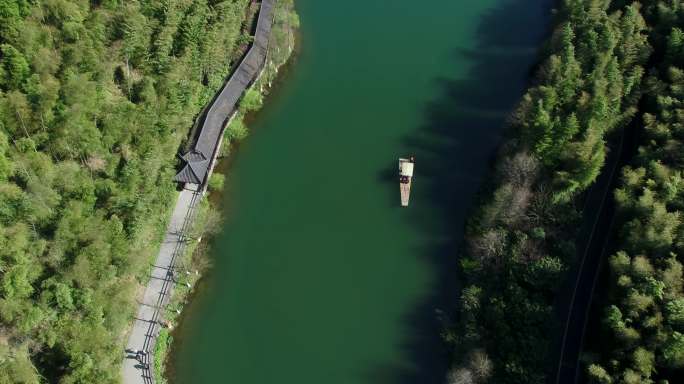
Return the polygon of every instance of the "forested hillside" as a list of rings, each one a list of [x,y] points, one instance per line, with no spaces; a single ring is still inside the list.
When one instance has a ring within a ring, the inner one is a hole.
[[[681,383],[684,379],[684,278],[683,274],[684,250],[684,177],[684,7],[678,2],[647,2],[644,13],[651,28],[651,39],[656,50],[650,75],[645,83],[644,113],[638,154],[632,165],[624,168],[621,185],[615,194],[618,212],[618,243],[610,248],[615,251],[609,260],[609,295],[602,316],[602,339],[588,369],[591,382],[604,384],[615,383]]]
[[[83,1],[49,0],[0,0],[0,383],[117,383],[124,336],[134,309],[136,291],[156,253],[175,194],[173,180],[176,153],[198,114],[222,83],[239,44],[246,42],[240,31],[249,0]]]
[[[636,114],[646,62],[652,51],[647,38],[647,28],[639,3],[626,1],[566,0],[559,3],[552,35],[543,53],[543,59],[532,86],[524,96],[513,120],[510,139],[501,150],[493,183],[483,195],[480,207],[469,222],[466,235],[467,247],[460,260],[464,286],[461,292],[460,312],[456,324],[444,333],[457,352],[456,363],[448,378],[451,384],[488,383],[543,384],[552,365],[550,343],[556,330],[553,306],[561,283],[576,257],[575,240],[580,222],[583,194],[595,180],[605,162],[608,138],[629,123]]]

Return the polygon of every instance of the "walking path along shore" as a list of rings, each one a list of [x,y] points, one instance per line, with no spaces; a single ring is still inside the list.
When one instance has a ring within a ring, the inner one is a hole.
[[[123,368],[123,382],[127,384],[135,384],[139,383],[150,384],[154,382],[153,375],[153,363],[152,359],[155,342],[162,323],[161,313],[170,299],[175,278],[180,271],[175,270],[175,261],[182,253],[188,241],[196,241],[186,236],[187,230],[191,223],[202,193],[195,184],[195,188],[187,187],[180,193],[156,261],[151,268],[151,275],[138,310],[127,345]]]
[[[125,349],[125,356],[122,369],[122,379],[124,384],[151,384],[155,382],[153,357],[156,340],[160,330],[164,324],[163,313],[171,297],[178,274],[188,272],[176,270],[176,259],[182,255],[188,242],[197,240],[187,236],[198,205],[206,190],[207,183],[215,164],[226,125],[235,114],[240,97],[259,78],[266,62],[274,9],[276,0],[262,0],[259,11],[257,25],[253,43],[237,68],[219,92],[205,116],[200,132],[194,139],[192,149],[183,158],[187,163],[175,179],[185,185],[178,197],[172,216],[155,262],[151,267],[150,278],[143,295]]]

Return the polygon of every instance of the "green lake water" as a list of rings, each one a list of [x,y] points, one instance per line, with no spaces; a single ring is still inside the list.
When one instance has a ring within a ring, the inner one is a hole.
[[[464,222],[475,195],[486,176],[492,155],[500,141],[505,119],[521,96],[550,17],[550,0],[438,0],[420,3],[413,0],[296,0],[301,20],[301,52],[280,89],[252,124],[253,133],[239,149],[226,181],[227,221],[215,243],[214,268],[205,281],[177,333],[172,364],[177,383],[296,384],[441,383],[447,368],[449,350],[440,343],[441,312],[452,313],[457,298],[456,264]],[[399,189],[396,172],[398,156],[416,156],[416,174],[409,208],[399,208]]]

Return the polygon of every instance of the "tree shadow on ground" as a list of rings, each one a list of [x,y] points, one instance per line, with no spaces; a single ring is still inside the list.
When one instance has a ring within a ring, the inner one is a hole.
[[[417,254],[432,266],[435,282],[426,296],[405,317],[407,340],[402,348],[414,363],[412,367],[378,366],[368,373],[369,381],[374,383],[425,384],[444,382],[453,350],[442,341],[440,334],[450,313],[455,308],[458,296],[457,265],[466,218],[476,195],[487,175],[492,158],[502,138],[507,119],[522,95],[549,23],[553,0],[505,0],[483,15],[477,28],[475,49],[455,49],[451,61],[466,62],[472,64],[466,76],[460,79],[440,78],[433,79],[440,90],[437,98],[425,106],[423,123],[414,134],[405,139],[406,152],[416,156],[416,183],[414,204],[427,204],[428,215],[423,208],[409,212],[408,218],[418,231],[425,231],[432,241],[428,247],[415,250]],[[396,188],[395,178],[388,182],[388,188]]]

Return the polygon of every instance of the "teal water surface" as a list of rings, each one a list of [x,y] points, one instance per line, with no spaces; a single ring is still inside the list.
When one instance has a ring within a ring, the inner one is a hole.
[[[438,0],[420,3],[413,0],[296,0],[301,20],[301,52],[283,87],[251,126],[254,132],[238,152],[227,180],[228,217],[222,233],[216,240],[213,270],[177,334],[177,349],[172,362],[178,383],[296,384],[415,383],[441,383],[446,373],[449,351],[439,340],[442,313],[450,313],[457,300],[456,268],[459,242],[467,212],[487,173],[488,163],[501,138],[505,119],[521,95],[549,18],[550,0]],[[398,156],[416,155],[416,173],[410,208],[399,208],[399,189],[396,174]]]

